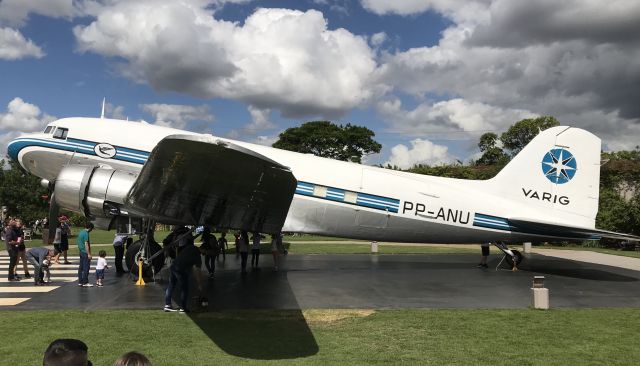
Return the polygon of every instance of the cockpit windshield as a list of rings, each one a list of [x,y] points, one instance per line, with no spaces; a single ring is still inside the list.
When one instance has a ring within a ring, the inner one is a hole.
[[[55,127],[53,126],[47,126],[44,131],[45,134],[49,134],[52,130]]]
[[[55,138],[61,139],[65,139],[67,138],[68,130],[67,128],[61,128],[59,127],[54,131],[53,136]]]

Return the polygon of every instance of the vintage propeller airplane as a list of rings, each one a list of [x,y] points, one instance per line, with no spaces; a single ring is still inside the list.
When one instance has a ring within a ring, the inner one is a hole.
[[[156,223],[211,226],[220,230],[231,229],[269,233],[296,232],[381,241],[424,243],[460,243],[583,240],[605,237],[639,239],[633,236],[594,229],[598,207],[601,140],[583,129],[561,126],[542,131],[494,178],[484,181],[465,180],[428,176],[339,161],[139,122],[100,118],[64,118],[50,123],[43,132],[19,137],[8,145],[8,154],[30,172],[41,178],[52,191],[52,213],[54,220],[60,207],[84,214],[98,227],[112,228],[123,218],[142,219],[146,236],[127,250],[127,265],[135,265],[134,258],[147,260],[160,249],[152,235]],[[508,260],[518,263],[523,256],[501,244]],[[162,265],[163,259],[159,256],[153,263],[157,271]]]

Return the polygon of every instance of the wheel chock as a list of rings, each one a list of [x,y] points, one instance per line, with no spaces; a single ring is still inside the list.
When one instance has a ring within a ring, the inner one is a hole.
[[[138,280],[135,285],[138,286],[145,286],[145,283],[143,279],[142,270],[142,265],[143,261],[141,260],[139,260],[138,265],[138,272],[139,276]]]

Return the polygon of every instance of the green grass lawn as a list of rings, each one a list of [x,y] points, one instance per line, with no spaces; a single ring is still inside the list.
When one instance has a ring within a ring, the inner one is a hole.
[[[110,365],[122,353],[132,350],[143,352],[157,365],[380,365],[384,364],[439,365],[633,365],[640,359],[640,348],[637,343],[637,330],[640,326],[640,309],[560,310],[540,311],[526,310],[397,310],[363,311],[320,310],[298,311],[228,311],[186,315],[156,311],[1,311],[0,334],[10,335],[14,341],[0,342],[0,362],[4,365],[40,365],[43,351],[51,340],[67,337],[81,339],[88,344],[90,358],[94,365]]]

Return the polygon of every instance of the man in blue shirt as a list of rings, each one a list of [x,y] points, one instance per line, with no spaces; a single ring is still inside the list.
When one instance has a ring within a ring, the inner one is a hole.
[[[94,227],[93,223],[88,222],[85,226],[84,230],[80,231],[77,238],[77,245],[79,250],[80,262],[78,270],[78,286],[87,287],[93,287],[93,285],[89,283],[88,278],[91,259],[92,259],[90,243],[89,233]]]

